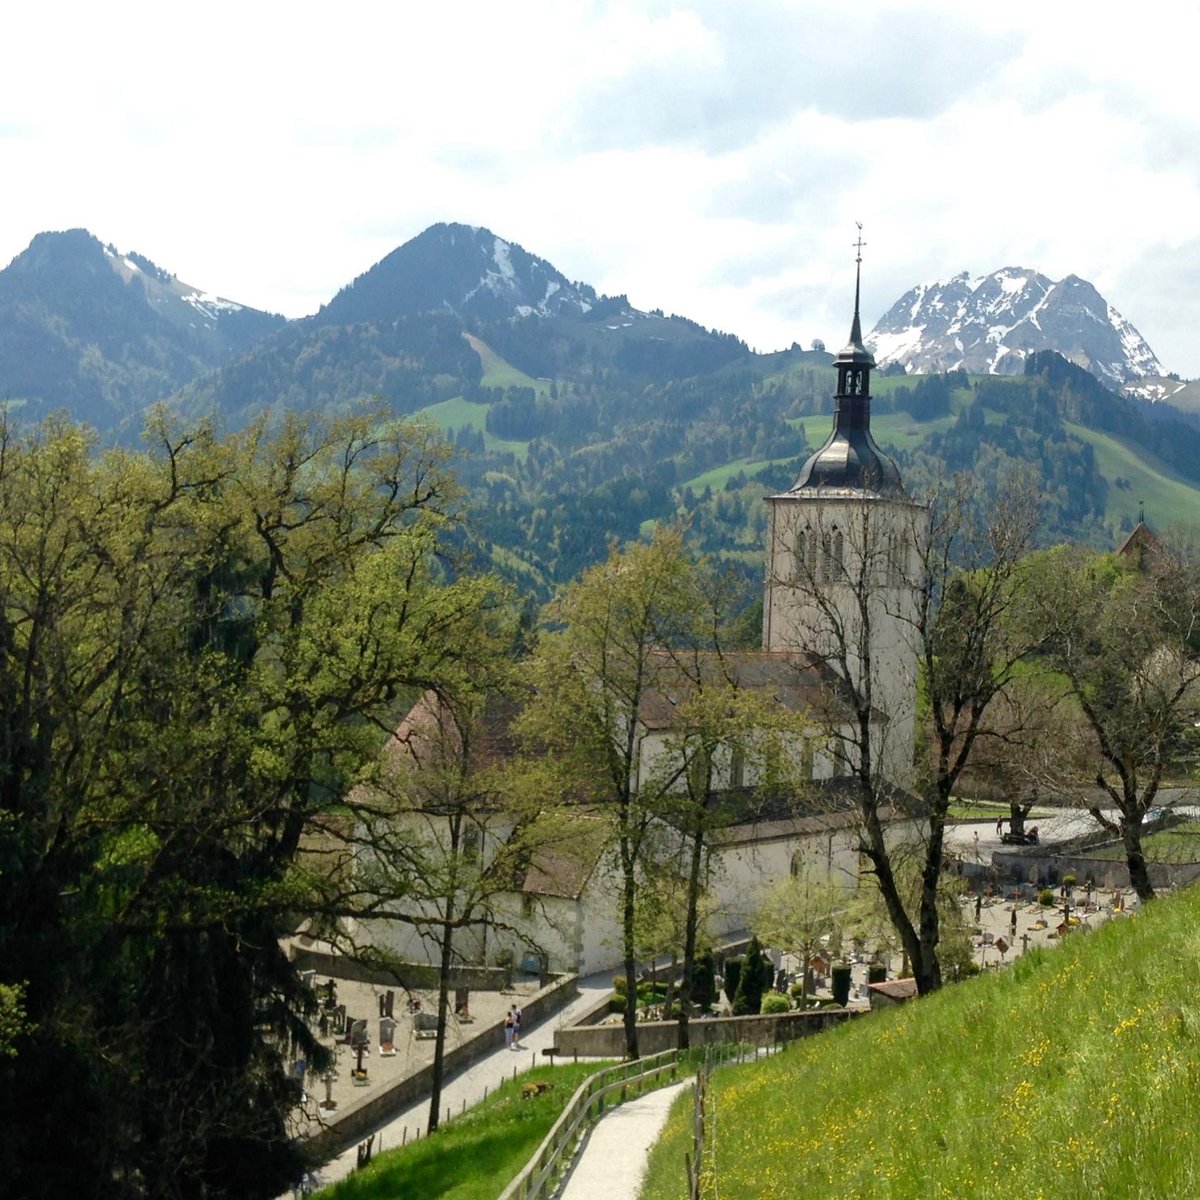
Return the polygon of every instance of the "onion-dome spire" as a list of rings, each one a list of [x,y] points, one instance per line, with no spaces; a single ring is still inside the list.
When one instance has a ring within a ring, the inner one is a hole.
[[[875,443],[870,431],[870,373],[876,362],[862,340],[860,311],[862,227],[859,223],[859,237],[855,245],[857,251],[854,311],[849,342],[836,357],[837,382],[834,428],[826,443],[808,459],[791,491],[827,488],[866,490],[882,493],[904,493],[898,468]]]

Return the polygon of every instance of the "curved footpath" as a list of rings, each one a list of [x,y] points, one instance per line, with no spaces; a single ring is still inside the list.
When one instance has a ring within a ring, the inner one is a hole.
[[[640,1191],[646,1172],[648,1153],[659,1137],[673,1102],[680,1092],[691,1087],[694,1081],[688,1079],[627,1102],[605,1114],[589,1133],[579,1154],[557,1195],[557,1200],[610,1200],[617,1196],[636,1197]]]
[[[464,1103],[469,1108],[480,1102],[517,1071],[525,1071],[537,1063],[544,1065],[552,1060],[542,1056],[542,1051],[552,1046],[556,1029],[571,1024],[612,990],[612,972],[608,971],[580,979],[578,997],[545,1020],[523,1032],[520,1051],[510,1051],[501,1045],[492,1053],[446,1082],[442,1094],[442,1109],[451,1111],[451,1119],[462,1111]],[[374,1155],[425,1135],[429,1104],[427,1098],[400,1111],[374,1130]],[[357,1163],[357,1147],[352,1147],[313,1173],[316,1187],[327,1186],[351,1174]]]

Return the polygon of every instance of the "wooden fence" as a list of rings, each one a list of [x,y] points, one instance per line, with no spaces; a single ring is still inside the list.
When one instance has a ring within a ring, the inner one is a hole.
[[[578,1145],[587,1131],[606,1111],[630,1098],[677,1080],[681,1061],[686,1058],[686,1051],[670,1050],[653,1056],[604,1069],[591,1076],[578,1088],[564,1111],[531,1159],[500,1196],[500,1200],[545,1200],[553,1194],[562,1173],[570,1163]]]

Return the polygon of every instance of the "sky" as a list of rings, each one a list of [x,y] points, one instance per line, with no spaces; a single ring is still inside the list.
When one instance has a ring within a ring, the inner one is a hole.
[[[1200,13],[1180,3],[1047,0],[1002,3],[763,0],[480,2],[211,0],[202,5],[41,1],[5,11],[5,64],[0,76],[0,266],[43,230],[83,227],[122,251],[139,251],[193,286],[291,317],[308,314],[393,249],[439,220],[480,225],[546,259],[572,280],[739,335],[757,350],[846,340],[852,300],[856,222],[863,222],[863,322],[867,329],[914,284],[1012,266],[1086,278],[1142,333],[1167,369],[1200,378],[1200,113],[1192,73]]]

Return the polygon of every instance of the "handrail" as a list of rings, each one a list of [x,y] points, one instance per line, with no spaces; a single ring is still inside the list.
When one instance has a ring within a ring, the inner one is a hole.
[[[657,1083],[668,1071],[673,1079],[677,1077],[680,1063],[695,1055],[696,1051],[673,1049],[645,1058],[603,1069],[588,1077],[580,1086],[535,1153],[500,1196],[498,1200],[546,1200],[555,1191],[564,1162],[571,1157],[587,1126],[597,1121],[604,1114],[606,1097],[619,1089],[621,1094],[618,1104],[624,1102],[630,1086],[636,1086],[640,1094],[643,1080],[653,1079]],[[703,1060],[711,1066],[736,1056],[740,1062],[747,1049],[743,1044],[720,1042],[703,1047]]]
[[[677,1076],[680,1062],[688,1053],[675,1049],[601,1070],[590,1076],[579,1086],[565,1109],[530,1160],[501,1194],[499,1200],[544,1200],[554,1191],[565,1150],[573,1150],[585,1127],[599,1119],[605,1111],[607,1097],[620,1089],[621,1095],[618,1104],[624,1101],[631,1086],[637,1085],[640,1093],[642,1081],[653,1078],[656,1082],[668,1071],[673,1079]]]

